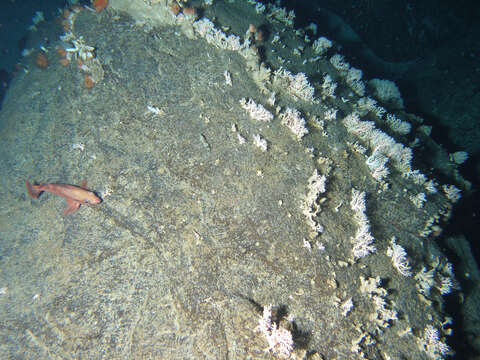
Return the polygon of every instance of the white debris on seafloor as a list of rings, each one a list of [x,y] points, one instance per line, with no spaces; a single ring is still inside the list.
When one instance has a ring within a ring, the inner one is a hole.
[[[225,84],[229,86],[232,86],[231,74],[226,70],[224,71],[225,83]]]
[[[107,185],[106,185],[103,191],[101,191],[100,195],[102,199],[103,199],[113,194],[113,190]]]
[[[253,135],[253,139],[254,145],[261,149],[263,152],[267,151],[268,147],[268,145],[267,141],[258,134],[254,134],[256,135]]]
[[[160,108],[153,106],[147,105],[147,112],[146,110],[145,115],[148,114],[158,115],[162,115],[163,113],[163,112]]]
[[[71,145],[72,150],[77,150],[84,151],[85,149],[85,145],[82,143],[74,143],[73,145],[72,143],[72,147]]]

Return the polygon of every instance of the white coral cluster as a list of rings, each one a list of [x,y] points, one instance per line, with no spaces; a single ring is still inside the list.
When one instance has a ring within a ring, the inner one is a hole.
[[[392,131],[401,135],[405,135],[409,133],[411,130],[411,125],[409,122],[401,120],[394,115],[392,114],[387,114],[386,120],[385,120],[387,124]]]
[[[363,74],[361,70],[353,67],[349,68],[345,77],[345,81],[350,88],[359,96],[364,96],[365,94],[365,85],[363,81],[361,80]]]
[[[320,175],[317,169],[315,169],[312,175],[308,180],[308,192],[304,200],[301,205],[302,213],[307,217],[307,222],[313,231],[315,235],[317,235],[323,232],[323,226],[314,219],[320,211],[320,206],[318,202],[320,194],[325,193],[326,189],[326,181],[327,179],[325,175]]]
[[[194,22],[193,26],[196,32],[201,36],[206,39],[207,42],[216,46],[220,48],[235,51],[240,51],[244,49],[249,47],[249,43],[248,38],[242,45],[240,37],[232,34],[227,36],[225,33],[215,27],[213,23],[207,18],[203,18],[199,20]]]
[[[313,86],[309,83],[308,79],[304,73],[300,72],[300,73],[290,77],[290,83],[288,88],[290,92],[299,98],[306,101],[314,101],[314,90]]]
[[[330,75],[326,74],[325,74],[323,78],[323,81],[321,87],[321,91],[322,99],[330,98],[334,99],[336,98],[335,93],[336,87],[337,89],[337,84],[335,83]]]
[[[390,242],[390,245],[387,249],[387,254],[391,259],[394,266],[400,274],[407,277],[412,275],[411,268],[409,261],[407,257],[407,254],[404,248],[396,243],[396,238],[393,236]]]
[[[336,120],[336,116],[338,109],[330,108],[326,110],[324,114],[324,119],[328,121],[332,120]]]
[[[409,197],[412,203],[419,209],[424,207],[424,203],[427,201],[425,193],[419,193],[415,195],[413,195]]]
[[[350,67],[350,65],[341,54],[334,54],[330,59],[331,64],[339,73],[344,79],[346,84],[359,96],[362,97],[365,95],[365,84],[362,80],[362,71],[353,67]]]
[[[360,116],[364,116],[369,113],[373,114],[380,119],[383,117],[386,112],[386,109],[378,105],[376,100],[373,99],[369,97],[361,97],[357,102],[355,105],[358,112]]]
[[[371,174],[376,180],[381,181],[389,175],[389,171],[386,165],[388,161],[388,158],[377,150],[374,150],[371,155],[367,158],[366,163],[371,172]]]
[[[375,239],[370,232],[370,226],[369,221],[366,215],[366,207],[365,192],[361,192],[355,189],[352,189],[352,197],[350,203],[350,208],[354,211],[354,215],[358,225],[358,228],[356,233],[352,240],[354,245],[352,250],[355,260],[376,252],[376,248],[373,244]]]
[[[312,45],[312,48],[315,53],[319,55],[324,55],[332,46],[332,42],[328,39],[324,37],[320,37],[314,41]]]
[[[458,285],[453,274],[453,267],[451,263],[447,262],[443,264],[436,257],[432,267],[429,271],[424,265],[422,268],[415,276],[417,291],[421,294],[427,297],[430,295],[431,287],[435,288],[443,295],[450,293],[453,289],[457,289]]]
[[[343,56],[339,54],[335,54],[330,58],[330,62],[335,69],[341,72],[343,71],[346,72],[350,67],[349,63],[345,60],[344,56]]]
[[[445,355],[447,355],[452,352],[450,348],[440,337],[438,331],[435,327],[431,325],[427,325],[427,326],[424,330],[424,334],[422,339],[420,340],[420,344],[427,354],[429,358],[435,360],[439,360],[443,359]]]
[[[264,122],[269,122],[274,118],[273,114],[268,111],[263,105],[255,103],[256,102],[249,98],[248,102],[245,98],[243,98],[239,100],[239,101],[243,109],[248,112],[249,115],[252,119]]]
[[[257,14],[261,14],[265,12],[266,8],[266,6],[264,4],[260,3],[256,3],[255,6],[255,10]]]
[[[404,109],[404,104],[399,90],[395,83],[389,80],[373,79],[368,82],[369,86],[373,89],[374,95],[379,100],[383,103],[391,106],[396,109]]]
[[[273,320],[272,305],[268,305],[263,308],[263,316],[259,318],[259,324],[256,329],[256,330],[261,332],[265,337],[269,346],[265,350],[265,352],[271,352],[280,359],[286,359],[290,358],[294,345],[292,333],[288,329],[278,326],[276,322]]]
[[[369,295],[376,309],[375,317],[371,319],[374,320],[379,328],[384,328],[389,327],[391,322],[398,319],[398,315],[394,308],[388,303],[386,298],[388,294],[387,290],[381,287],[381,281],[380,277],[372,278],[365,278],[361,275],[360,280],[361,282],[360,291],[364,293]]]
[[[274,4],[269,4],[268,7],[268,13],[266,14],[267,18],[273,19],[283,23],[284,24],[289,26],[293,26],[295,17],[295,14],[293,10],[287,12],[286,8],[282,8]]]
[[[431,288],[435,283],[434,277],[435,273],[435,269],[434,268],[427,271],[427,268],[423,265],[422,268],[420,272],[419,272],[415,275],[416,285],[418,292],[423,295],[428,296],[429,296]]]
[[[355,135],[369,144],[369,146],[373,151],[377,151],[392,160],[393,164],[404,176],[408,176],[411,172],[411,162],[413,155],[412,150],[400,143],[398,143],[391,137],[382,131],[375,128],[375,123],[371,121],[361,121],[359,115],[354,112],[344,118],[343,122],[349,132]]]
[[[309,133],[308,129],[306,126],[306,122],[304,118],[303,118],[298,110],[290,108],[288,108],[280,114],[281,123],[289,128],[292,132],[297,138],[299,140],[301,140],[303,136]]]
[[[461,190],[456,187],[457,186],[451,185],[443,185],[442,188],[448,199],[453,203],[457,202],[461,197]]]
[[[296,98],[306,101],[310,102],[315,102],[314,95],[314,87],[309,83],[308,79],[304,73],[299,73],[295,75],[285,69],[281,68],[273,72],[274,76],[273,80],[276,85],[280,87],[286,88],[289,93]]]

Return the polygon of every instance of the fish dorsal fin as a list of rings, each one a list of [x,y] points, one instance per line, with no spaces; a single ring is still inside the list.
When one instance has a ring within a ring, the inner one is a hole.
[[[83,179],[79,186],[84,189],[87,189],[87,183],[86,179]]]

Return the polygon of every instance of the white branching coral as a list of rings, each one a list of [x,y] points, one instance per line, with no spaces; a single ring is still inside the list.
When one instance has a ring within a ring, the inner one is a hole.
[[[335,54],[330,58],[330,62],[335,69],[339,71],[344,71],[344,72],[348,71],[350,67],[349,63],[345,61],[345,59],[342,55],[338,54]]]
[[[361,223],[354,237],[353,236],[353,241],[354,245],[352,250],[355,260],[366,256],[376,251],[376,246],[372,245],[375,239],[370,232],[370,228],[369,224],[365,223]]]
[[[309,132],[306,126],[306,122],[304,118],[303,118],[298,110],[290,108],[287,108],[284,112],[280,114],[280,118],[283,125],[287,126],[299,140],[305,135]]]
[[[286,8],[281,8],[278,6],[274,4],[269,4],[268,9],[267,18],[275,19],[276,20],[283,23],[284,24],[289,26],[293,26],[295,17],[295,14],[293,10],[292,10],[287,13],[287,12]]]
[[[387,249],[387,254],[391,259],[394,266],[400,274],[407,277],[412,275],[410,266],[406,251],[405,252],[404,248],[396,243],[396,238],[393,236],[390,242],[390,245]]]
[[[429,358],[435,360],[439,360],[443,359],[443,356],[448,355],[451,351],[450,347],[440,338],[439,334],[437,329],[431,325],[427,325],[427,326],[424,330],[423,338],[420,340],[420,344],[427,354]]]
[[[415,277],[416,283],[416,287],[419,293],[426,296],[429,296],[430,292],[430,290],[435,283],[434,277],[435,275],[435,269],[431,269],[429,270],[424,266],[423,265],[421,271],[416,274]]]
[[[417,193],[419,194],[413,195],[409,197],[412,203],[418,208],[423,208],[425,202],[427,201],[426,196],[424,193]]]
[[[273,72],[274,74],[273,80],[275,85],[281,87],[286,87],[288,93],[292,95],[296,99],[301,99],[301,100],[314,102],[314,90],[313,86],[309,83],[308,79],[304,73],[299,73],[295,75],[285,69],[281,68]]]
[[[352,198],[350,204],[351,209],[354,211],[356,220],[358,225],[357,231],[355,235],[352,239],[354,245],[352,250],[355,260],[363,257],[375,252],[377,250],[373,244],[375,239],[370,232],[370,226],[369,221],[366,215],[366,209],[365,192],[361,192],[355,189],[352,189]]]
[[[364,96],[365,94],[365,85],[363,81],[361,80],[362,78],[362,71],[353,67],[351,67],[347,72],[345,79],[345,81],[350,88],[359,96]]]
[[[323,81],[321,87],[321,94],[323,99],[330,98],[334,99],[336,98],[335,94],[334,94],[337,87],[337,85],[333,80],[330,75],[326,74],[325,74],[323,78]]]
[[[324,55],[328,50],[328,49],[332,47],[332,42],[328,39],[324,37],[320,37],[314,41],[312,45],[312,48],[315,53],[319,55]]]
[[[366,211],[366,207],[365,192],[361,192],[355,189],[352,189],[352,197],[350,202],[350,206],[353,211],[357,214],[364,214]]]
[[[293,350],[293,345],[294,345],[292,333],[287,329],[278,325],[273,319],[272,305],[268,305],[263,308],[263,316],[259,318],[259,324],[256,329],[256,330],[261,332],[265,337],[269,346],[265,350],[265,352],[271,352],[280,359],[289,359]]]
[[[387,114],[386,120],[385,120],[387,124],[392,131],[397,133],[401,135],[405,135],[409,133],[411,130],[411,124],[396,117],[395,115],[391,114]]]
[[[201,36],[209,43],[214,45],[220,48],[235,51],[241,51],[249,47],[250,43],[247,39],[242,45],[240,37],[232,34],[228,35],[223,32],[215,27],[213,23],[207,18],[203,18],[192,23],[196,32]]]
[[[435,258],[430,271],[424,265],[419,273],[415,274],[416,286],[419,293],[420,294],[428,298],[432,287],[437,289],[441,295],[449,294],[452,290],[460,288],[455,278],[452,264],[448,262],[442,262],[439,258]]]
[[[398,143],[391,137],[385,133],[375,128],[375,123],[371,121],[361,121],[359,115],[355,112],[348,115],[344,118],[343,123],[349,132],[355,135],[364,141],[368,143],[372,151],[377,151],[390,159],[395,167],[401,172],[403,176],[407,176],[412,172],[411,165],[411,161],[413,157],[413,153],[411,149],[400,143]]]
[[[374,305],[376,309],[376,313],[372,316],[372,320],[374,320],[379,328],[385,328],[390,326],[391,322],[398,319],[398,315],[392,305],[390,305],[386,298],[388,294],[387,290],[381,286],[381,281],[380,277],[372,278],[367,278],[360,276],[361,285],[360,287],[360,291],[365,294],[368,294]]]
[[[453,203],[457,202],[461,197],[461,190],[456,187],[457,186],[451,185],[443,185],[442,188],[448,199]]]
[[[309,83],[308,79],[304,73],[298,73],[291,78],[289,88],[290,92],[299,98],[308,101],[313,101],[314,97],[314,90],[313,86]]]
[[[377,104],[376,100],[373,99],[369,97],[361,97],[357,102],[355,105],[356,109],[360,116],[364,116],[369,113],[370,113],[374,114],[377,118],[381,119],[384,115],[386,113],[386,109],[382,107]]]
[[[377,180],[380,181],[387,177],[389,173],[389,169],[386,165],[388,161],[388,157],[387,157],[379,152],[380,151],[374,150],[371,155],[367,158],[366,163],[371,172],[372,176]]]
[[[315,169],[313,174],[308,180],[308,192],[301,206],[303,214],[307,217],[307,222],[313,231],[315,235],[317,235],[323,232],[323,226],[314,219],[318,214],[321,210],[318,201],[320,194],[325,193],[326,189],[326,181],[327,179],[325,175],[320,175],[317,169]]]
[[[389,80],[375,79],[369,80],[369,86],[373,89],[375,97],[381,101],[382,103],[387,104],[396,109],[404,109],[404,104],[399,90],[395,83]]]
[[[255,103],[252,99],[247,100],[243,98],[239,101],[243,109],[247,111],[252,119],[265,122],[269,122],[274,118],[273,114],[268,111],[263,105]]]
[[[440,274],[439,275],[439,285],[438,283],[437,288],[442,296],[450,293],[456,286],[452,277],[448,276],[444,276]]]

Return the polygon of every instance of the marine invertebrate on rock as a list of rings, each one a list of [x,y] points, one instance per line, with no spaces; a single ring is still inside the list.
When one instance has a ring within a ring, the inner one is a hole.
[[[70,64],[70,60],[69,60],[66,58],[61,58],[59,61],[62,66],[64,66],[64,67],[69,65]]]
[[[85,74],[84,77],[84,86],[88,89],[89,89],[93,88],[94,84],[94,82],[91,76],[87,74]]]
[[[94,0],[92,4],[96,12],[100,12],[108,6],[108,0]]]
[[[65,49],[67,53],[66,56],[70,61],[72,57],[81,59],[84,61],[93,59],[95,56],[95,48],[86,44],[82,36],[76,38],[72,33],[68,33],[61,37],[61,41],[71,41],[74,47]]]
[[[44,68],[48,67],[49,63],[48,58],[45,52],[43,51],[39,51],[36,56],[35,59],[35,64],[40,68]]]
[[[59,45],[56,47],[56,51],[57,53],[60,58],[65,58],[67,54],[67,53],[64,47],[60,45]]]

